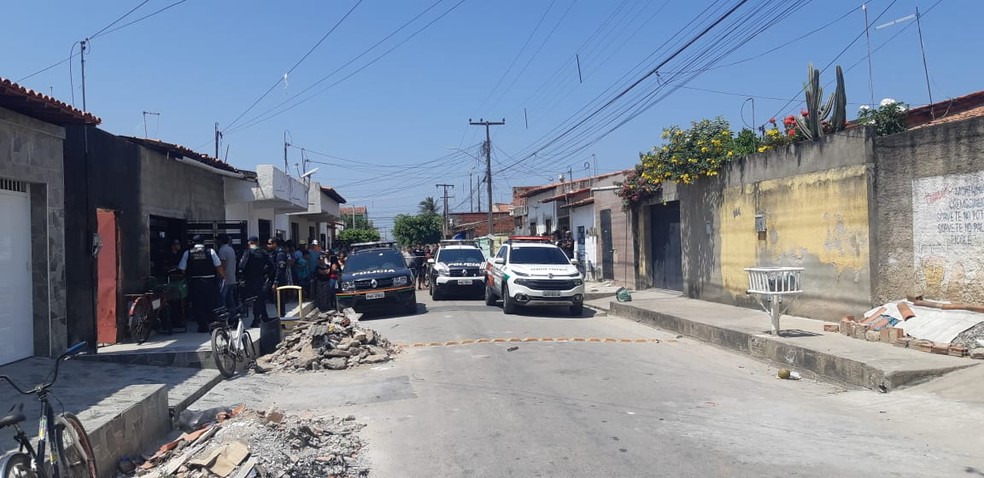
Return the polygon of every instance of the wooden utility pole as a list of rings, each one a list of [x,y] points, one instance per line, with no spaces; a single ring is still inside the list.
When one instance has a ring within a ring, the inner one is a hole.
[[[486,154],[486,175],[485,179],[487,184],[488,204],[488,233],[491,238],[494,232],[493,199],[492,190],[491,154],[490,126],[496,126],[505,125],[505,118],[500,122],[492,122],[481,119],[477,122],[469,121],[470,125],[480,126],[484,126],[486,130],[486,140],[484,145],[484,149]]]
[[[443,237],[446,239],[448,236],[448,231],[449,225],[448,221],[449,217],[448,206],[448,188],[454,188],[454,184],[436,184],[436,187],[443,187]]]

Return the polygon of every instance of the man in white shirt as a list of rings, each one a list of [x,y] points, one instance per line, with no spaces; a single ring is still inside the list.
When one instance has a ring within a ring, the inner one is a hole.
[[[230,244],[230,237],[225,234],[218,236],[218,243],[220,246],[217,254],[221,262],[221,265],[224,271],[224,279],[220,291],[220,305],[230,309],[236,306],[234,294],[237,283],[237,278],[236,271],[238,262],[235,251]]]

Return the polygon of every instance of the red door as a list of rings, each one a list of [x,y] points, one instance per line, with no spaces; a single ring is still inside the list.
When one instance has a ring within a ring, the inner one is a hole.
[[[116,212],[111,210],[97,209],[97,230],[102,244],[98,253],[97,264],[97,341],[101,344],[113,344],[117,342],[118,333],[117,316],[119,267],[118,262],[118,240]]]

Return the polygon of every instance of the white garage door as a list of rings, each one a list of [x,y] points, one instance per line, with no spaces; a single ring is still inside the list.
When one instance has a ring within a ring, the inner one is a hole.
[[[30,219],[30,204],[25,183],[0,178],[0,250],[0,365],[11,362],[34,355],[34,335],[33,330]]]

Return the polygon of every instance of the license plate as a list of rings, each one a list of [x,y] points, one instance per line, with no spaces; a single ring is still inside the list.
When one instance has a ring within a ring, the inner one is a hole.
[[[371,292],[366,294],[366,299],[369,300],[380,299],[385,297],[385,292]]]
[[[561,296],[561,292],[559,291],[544,291],[543,294],[544,297],[559,297]]]
[[[156,299],[152,300],[152,308],[155,310],[159,309],[161,306],[161,300],[159,299]]]
[[[457,280],[457,284],[460,285],[470,285],[474,282],[473,281],[472,279],[459,279],[461,280]]]

